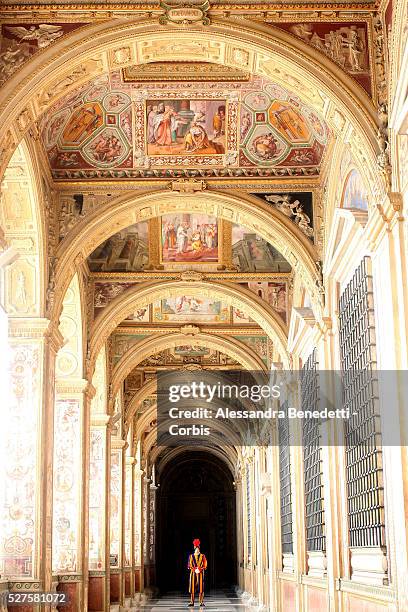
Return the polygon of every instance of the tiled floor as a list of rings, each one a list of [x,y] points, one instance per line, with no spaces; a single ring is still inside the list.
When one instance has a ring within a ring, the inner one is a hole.
[[[137,610],[145,612],[164,612],[168,610],[177,611],[195,610],[202,612],[248,612],[252,609],[245,606],[233,591],[230,592],[215,592],[206,594],[205,601],[205,607],[200,608],[197,601],[193,609],[188,606],[189,600],[188,595],[182,596],[179,594],[173,594],[166,595],[155,600],[151,600]]]

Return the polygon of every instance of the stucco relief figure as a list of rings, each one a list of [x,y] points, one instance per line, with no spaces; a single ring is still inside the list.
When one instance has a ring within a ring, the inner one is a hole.
[[[364,72],[368,70],[368,63],[367,48],[364,29],[357,25],[345,26],[330,24],[324,24],[306,23],[304,24],[297,24],[290,26],[289,30],[298,37],[327,55],[346,70],[358,73]]]
[[[25,61],[29,54],[24,52],[21,48],[19,44],[14,40],[9,42],[9,47],[0,53],[0,83],[4,82],[8,78],[12,75],[15,70]]]
[[[26,309],[28,306],[28,302],[26,286],[26,277],[23,271],[19,271],[17,277],[17,283],[16,290],[14,296],[14,301],[15,305],[20,307],[22,309]]]
[[[314,232],[311,223],[311,218],[303,211],[303,207],[299,200],[292,201],[291,195],[287,194],[279,195],[271,194],[266,196],[266,200],[271,203],[279,210],[294,221],[305,235],[312,239]]]
[[[5,29],[17,37],[23,42],[28,41],[36,41],[39,48],[45,48],[64,34],[63,30],[61,26],[46,24],[40,24],[37,26],[33,25],[28,28],[21,26],[17,26],[11,27],[7,25]]]
[[[348,60],[353,71],[358,71],[362,70],[361,60],[362,54],[364,50],[362,43],[359,37],[357,32],[352,30],[350,34],[348,39],[343,40],[343,46],[348,52]]]

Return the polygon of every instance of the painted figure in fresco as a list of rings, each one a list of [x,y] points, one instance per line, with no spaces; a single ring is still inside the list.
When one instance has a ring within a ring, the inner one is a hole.
[[[243,114],[241,121],[241,138],[244,138],[248,132],[249,129],[251,125],[251,118],[250,114],[247,112]]]
[[[175,142],[177,137],[177,130],[180,124],[185,123],[185,122],[176,112],[172,106],[165,106],[163,102],[159,102],[156,113],[151,119],[151,123],[153,127],[153,134],[154,138],[153,142],[162,146],[168,146]],[[154,110],[151,110],[148,116],[148,135],[149,133],[149,117]]]
[[[100,108],[98,104],[88,105],[75,112],[63,133],[63,139],[67,142],[71,142],[73,143],[78,142],[83,138],[91,134],[101,121],[102,117]]]
[[[207,134],[204,127],[194,120],[191,125],[185,137],[185,148],[186,152],[192,152],[197,151],[204,148],[211,147]]]
[[[186,251],[187,250],[188,240],[187,227],[185,223],[183,223],[178,226],[177,231],[177,251],[178,253],[182,253]]]
[[[189,607],[193,607],[194,605],[196,593],[199,595],[199,603],[202,608],[204,605],[204,578],[207,567],[207,560],[205,555],[200,552],[200,539],[193,539],[194,553],[189,555],[188,564],[188,570],[190,571],[189,586],[190,600]]]
[[[113,162],[120,155],[122,150],[122,146],[118,138],[112,134],[111,135],[101,134],[97,140],[90,146],[95,160],[103,162]]]
[[[300,115],[292,108],[289,106],[283,105],[278,109],[270,111],[275,120],[275,125],[286,135],[295,139],[297,139],[308,136],[304,127],[304,122]]]
[[[219,106],[216,114],[214,115],[213,120],[214,138],[216,138],[224,134],[225,134],[225,106]]]
[[[253,140],[253,151],[258,158],[262,159],[273,159],[277,155],[278,151],[277,141],[271,132],[259,136]]]
[[[198,228],[192,233],[191,240],[192,240],[191,245],[193,252],[197,252],[202,250],[203,246],[202,238],[201,236],[200,229]]]
[[[172,141],[171,136],[171,114],[170,110],[166,110],[164,103],[160,102],[158,105],[157,110],[155,115],[152,119],[153,128],[154,132],[154,142],[159,145],[170,145]]]
[[[147,111],[147,133],[148,143],[153,144],[155,141],[155,133],[154,120],[157,114],[158,107],[156,106],[148,106]]]
[[[171,222],[167,222],[164,228],[163,245],[163,247],[167,249],[172,249],[176,247],[177,239],[176,231],[173,223]]]

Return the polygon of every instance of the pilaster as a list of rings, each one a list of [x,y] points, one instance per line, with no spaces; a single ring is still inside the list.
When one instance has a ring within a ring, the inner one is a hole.
[[[18,439],[22,436],[20,442],[30,456],[29,481],[22,483],[27,493],[33,487],[34,502],[25,501],[22,489],[19,495],[19,501],[25,506],[26,518],[31,505],[31,519],[33,523],[33,541],[31,561],[28,565],[31,570],[30,575],[13,576],[13,580],[9,585],[11,590],[27,589],[27,584],[34,590],[50,591],[55,589],[52,571],[52,519],[53,497],[53,426],[55,382],[55,365],[56,355],[63,342],[63,338],[57,327],[47,319],[35,318],[10,318],[9,323],[9,344],[11,356],[10,369],[13,383],[11,387],[12,393],[10,408],[13,421],[17,427],[16,432],[9,428],[9,434],[13,436],[13,445],[18,444]],[[43,611],[48,612],[51,606],[43,606]],[[15,420],[21,418],[20,426]]]

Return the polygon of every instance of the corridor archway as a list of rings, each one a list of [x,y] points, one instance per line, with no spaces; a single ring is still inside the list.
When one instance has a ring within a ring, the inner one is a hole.
[[[206,590],[230,587],[236,583],[237,560],[236,553],[236,516],[234,483],[233,476],[227,464],[209,451],[186,449],[165,465],[159,476],[159,485],[157,503],[157,546],[156,583],[162,593],[170,591],[186,591],[188,587],[187,560],[192,548],[192,540],[198,537],[201,541],[201,546],[208,559],[208,569],[206,577]]]

